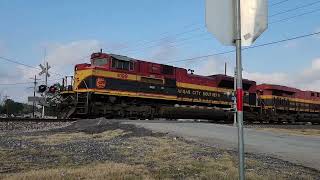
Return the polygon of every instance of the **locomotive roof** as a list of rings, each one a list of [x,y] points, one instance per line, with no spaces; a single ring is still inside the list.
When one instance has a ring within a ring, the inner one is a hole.
[[[288,92],[292,92],[294,93],[302,91],[296,88],[289,87],[281,85],[269,84],[263,83],[265,84],[258,85],[259,89],[274,90],[284,91]]]
[[[217,74],[208,76],[207,77],[218,79],[220,80],[224,80],[233,81],[234,79],[234,77],[232,76],[230,76],[222,74]],[[243,79],[243,83],[254,84],[256,84],[256,82],[252,80],[247,79]]]
[[[110,56],[119,60],[127,61],[131,61],[136,59],[134,59],[126,56],[114,54],[109,54]]]

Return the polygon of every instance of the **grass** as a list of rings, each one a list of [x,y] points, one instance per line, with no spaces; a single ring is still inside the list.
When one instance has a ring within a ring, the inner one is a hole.
[[[33,141],[31,142],[35,142],[42,143],[48,145],[55,145],[63,143],[67,143],[78,140],[84,140],[93,139],[99,141],[105,141],[110,140],[119,136],[122,136],[131,132],[126,132],[120,129],[116,129],[116,130],[105,131],[101,133],[95,134],[90,134],[82,132],[72,133],[60,133],[44,136],[34,136],[22,137],[22,139],[29,140]]]
[[[199,179],[203,180],[215,179],[232,180],[238,178],[238,174],[237,159],[233,153],[226,151],[206,146],[202,146],[180,139],[165,136],[153,137],[155,136],[133,137],[125,137],[121,145],[116,145],[115,152],[121,157],[119,161],[115,162],[107,161],[93,162],[89,164],[75,165],[70,160],[70,156],[78,154],[67,154],[56,149],[51,150],[52,145],[63,143],[68,143],[78,140],[93,140],[100,141],[107,140],[128,134],[122,130],[118,129],[95,134],[75,133],[61,133],[45,136],[34,136],[26,137],[25,139],[45,145],[48,150],[32,149],[33,148],[17,150],[0,149],[0,166],[5,168],[1,176],[0,172],[0,179],[16,180],[17,179],[31,180],[80,179],[166,179]],[[302,179],[310,180],[314,177],[302,172],[296,167],[288,167],[280,169],[273,169],[262,162],[252,158],[246,158],[246,179],[250,180],[297,179]],[[41,156],[55,156],[59,163],[54,165],[45,162],[41,164],[23,159],[30,156],[34,157]],[[6,169],[15,168],[15,171],[5,171]]]
[[[211,148],[202,147],[191,145],[185,142],[164,137],[159,138],[153,137],[144,137],[142,138],[132,138],[127,142],[126,147],[119,150],[127,157],[128,157],[129,161],[135,164],[144,164],[150,167],[154,179],[219,179],[230,180],[237,179],[238,175],[237,165],[234,157],[226,152],[219,152],[222,154],[211,155],[216,152]],[[252,170],[246,172],[247,179],[261,180],[268,179],[283,179],[281,174],[276,174],[266,170],[262,173],[258,174],[256,171]],[[258,166],[258,162],[247,158],[247,168],[253,169]]]
[[[261,129],[259,128],[258,130],[268,131],[278,133],[283,133],[292,135],[296,135],[311,136],[320,136],[320,130],[318,129],[289,129],[273,128],[261,128]]]
[[[40,169],[44,167],[49,168],[56,167],[58,162],[59,166],[73,166],[70,156],[70,154],[60,151],[56,149],[46,149],[32,148],[22,149],[24,148],[18,149],[0,149],[0,173],[9,173],[14,172],[27,171],[31,169]],[[57,163],[53,163],[55,160]],[[1,175],[0,178],[1,180]]]
[[[7,180],[46,180],[69,179],[85,179],[89,180],[96,179],[115,180],[130,179],[134,180],[139,179],[150,179],[150,173],[143,166],[135,165],[136,166],[110,162],[106,162],[104,163],[88,165],[74,168],[56,168],[50,169],[34,170],[26,172],[2,176],[2,179]]]

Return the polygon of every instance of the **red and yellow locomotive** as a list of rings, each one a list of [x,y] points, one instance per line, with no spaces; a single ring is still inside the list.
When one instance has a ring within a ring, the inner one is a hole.
[[[233,100],[234,95],[233,88],[234,83],[233,77],[222,75],[201,76],[190,73],[185,69],[162,64],[144,61],[131,58],[124,56],[99,52],[91,55],[91,64],[79,64],[75,66],[75,69],[72,88],[64,88],[61,94],[63,98],[61,108],[65,117],[79,116],[98,117],[107,117],[152,118],[156,117],[169,118],[200,118],[214,120],[225,120],[232,119],[234,101]],[[255,121],[262,121],[269,120],[276,121],[284,117],[273,119],[280,116],[276,113],[286,114],[288,113],[301,114],[312,114],[312,117],[319,118],[319,110],[320,98],[309,99],[308,101],[312,110],[304,108],[298,108],[291,106],[294,101],[289,100],[301,98],[307,102],[306,96],[303,96],[303,91],[296,90],[295,97],[285,97],[286,92],[293,94],[286,88],[279,90],[279,96],[290,101],[289,106],[281,106],[274,102],[270,102],[270,92],[277,92],[276,86],[270,85],[256,85],[256,81],[246,80],[243,81],[244,93],[244,108],[246,120]],[[294,118],[287,118],[291,121],[297,120],[298,115]]]

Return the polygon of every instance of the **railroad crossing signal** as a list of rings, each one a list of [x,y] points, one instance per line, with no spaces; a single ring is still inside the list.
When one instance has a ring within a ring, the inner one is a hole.
[[[235,30],[236,24],[235,6],[236,0],[206,0],[206,26],[209,32],[211,32],[222,44],[227,45],[235,45],[236,33],[238,32]],[[268,23],[268,6],[267,0],[241,0],[241,36],[242,46],[249,46],[267,29]]]
[[[45,66],[44,66],[41,64],[39,65],[41,69],[41,72],[39,74],[40,76],[44,74],[47,74],[47,77],[50,77],[50,73],[49,75],[48,70],[52,67],[48,65],[48,64],[47,62]]]
[[[38,92],[41,93],[42,93],[46,92],[47,88],[47,86],[45,85],[40,85],[38,88]]]
[[[47,61],[45,64],[46,65],[39,64],[41,65],[39,65],[42,70],[39,74],[40,76],[44,74],[45,74],[45,88],[47,88],[48,84],[48,77],[50,77],[50,75],[48,71],[51,67],[51,65],[50,67]],[[44,118],[45,111],[45,107],[44,109],[46,102],[46,91],[44,91],[44,100],[42,112],[42,117]]]

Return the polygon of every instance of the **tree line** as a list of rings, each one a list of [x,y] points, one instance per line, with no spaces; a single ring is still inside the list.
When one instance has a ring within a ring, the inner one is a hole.
[[[21,115],[31,113],[33,112],[33,106],[25,103],[15,102],[14,100],[10,99],[5,99],[0,105],[0,114],[12,116],[10,115],[16,115],[14,116]],[[39,110],[36,106],[35,109],[36,111],[40,111]]]

